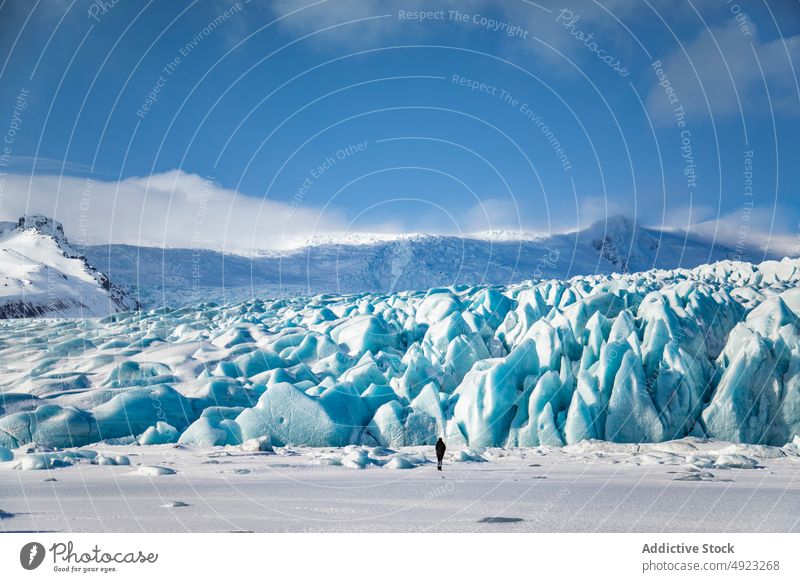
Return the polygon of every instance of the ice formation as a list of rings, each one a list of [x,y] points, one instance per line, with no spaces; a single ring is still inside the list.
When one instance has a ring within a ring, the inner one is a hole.
[[[411,292],[265,300],[113,314],[102,319],[5,321],[0,342],[0,447],[15,448],[30,443],[48,447],[75,447],[97,442],[214,446],[246,443],[263,451],[286,445],[395,447],[432,444],[442,434],[451,448],[565,446],[593,439],[629,443],[657,442],[696,436],[745,443],[784,445],[800,435],[800,259],[784,259],[755,265],[726,261],[696,268],[522,283],[503,287],[453,287]],[[370,460],[354,450],[336,463],[363,467]],[[722,462],[734,467],[747,463],[732,452]],[[59,462],[58,457],[41,457],[36,463]],[[401,458],[393,468],[402,468],[414,461]],[[467,450],[463,460],[480,459]]]

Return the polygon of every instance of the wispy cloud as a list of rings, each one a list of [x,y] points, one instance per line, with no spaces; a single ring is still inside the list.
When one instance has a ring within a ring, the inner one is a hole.
[[[278,25],[295,37],[311,35],[310,42],[327,46],[335,44],[347,47],[359,47],[387,38],[398,29],[397,10],[402,9],[412,10],[417,9],[423,4],[420,0],[409,0],[401,3],[397,0],[380,0],[374,1],[352,0],[338,0],[334,2],[323,0],[274,0],[264,5],[275,18],[285,16]]]
[[[628,0],[573,0],[566,2],[551,0],[498,2],[494,0],[441,0],[433,4],[424,0],[270,0],[260,3],[275,17],[290,15],[279,22],[281,28],[296,37],[313,34],[307,41],[328,48],[334,44],[353,49],[400,40],[405,43],[430,41],[441,42],[441,32],[446,26],[457,38],[461,32],[465,36],[490,30],[482,27],[481,18],[491,19],[501,25],[521,28],[525,33],[524,38],[517,35],[507,36],[502,29],[493,31],[499,48],[510,54],[534,55],[562,67],[552,72],[574,71],[565,65],[564,56],[579,63],[590,58],[583,45],[567,32],[557,19],[560,10],[566,8],[576,17],[587,34],[592,33],[607,47],[623,47],[623,53],[630,57],[639,52],[639,47],[620,22],[631,25],[653,22],[655,9],[672,20],[682,12],[673,0],[651,0],[650,5]],[[407,14],[417,11],[444,12],[444,17],[421,19],[398,16],[401,12]],[[451,15],[458,11],[464,19],[458,20]]]
[[[746,256],[743,250],[756,248],[783,255],[796,256],[800,253],[800,234],[797,211],[783,206],[779,206],[774,210],[770,207],[745,209],[728,213],[716,218],[695,224],[687,229],[692,233],[743,252],[742,260],[762,260],[762,256]]]
[[[676,92],[681,105],[687,113],[701,113],[706,116],[722,117],[741,114],[748,116],[759,109],[768,115],[770,102],[776,113],[796,115],[800,113],[800,104],[790,61],[800,62],[800,36],[764,41],[760,39],[755,23],[748,19],[750,34],[745,35],[737,21],[731,18],[723,25],[703,30],[682,49],[678,47],[661,59],[665,73]],[[656,85],[651,89],[648,99],[648,110],[658,122],[673,123],[673,106],[665,97],[664,89]],[[769,89],[769,103],[764,85]]]
[[[524,224],[518,206],[511,199],[489,198],[481,201],[467,210],[462,220],[463,232],[468,233],[495,230],[527,230],[532,225]]]

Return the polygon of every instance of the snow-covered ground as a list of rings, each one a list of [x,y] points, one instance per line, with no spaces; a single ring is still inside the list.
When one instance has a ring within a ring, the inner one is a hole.
[[[14,460],[0,464],[0,531],[228,532],[232,531],[367,532],[405,531],[418,532],[596,532],[800,532],[800,449],[791,444],[781,448],[737,445],[691,438],[657,445],[624,445],[605,443],[582,443],[563,448],[456,450],[447,454],[443,472],[436,471],[432,447],[415,447],[392,450],[364,447],[310,449],[301,447],[276,448],[275,453],[243,451],[241,447],[100,446],[83,449],[83,458],[70,459],[49,470],[13,470],[20,466],[42,466],[20,450]]]

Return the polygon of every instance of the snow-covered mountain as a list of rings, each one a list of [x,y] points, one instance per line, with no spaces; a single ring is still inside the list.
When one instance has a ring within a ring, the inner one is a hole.
[[[574,232],[549,235],[507,232],[479,233],[462,237],[418,234],[395,235],[358,233],[317,237],[284,251],[260,250],[247,254],[200,249],[160,248],[119,245],[87,246],[77,250],[68,243],[60,223],[41,216],[30,216],[15,223],[0,223],[0,317],[62,316],[100,316],[112,312],[143,307],[176,306],[211,300],[223,303],[257,297],[419,290],[453,285],[512,284],[527,280],[565,279],[573,276],[690,267],[740,256],[735,250],[685,233],[639,227],[625,217],[614,217]],[[753,247],[740,254],[743,259],[759,260],[778,257]]]
[[[39,215],[21,217],[17,223],[0,223],[0,318],[41,317],[95,317],[139,307],[137,301],[111,283],[105,275],[90,265],[86,258],[69,245],[61,223]]]
[[[117,282],[130,288],[146,306],[174,305],[209,299],[227,301],[262,296],[333,293],[383,292],[420,289],[453,285],[509,284],[531,279],[568,278],[573,276],[690,267],[731,258],[758,261],[781,257],[750,247],[742,253],[688,234],[639,227],[625,217],[613,217],[579,231],[545,236],[502,232],[486,233],[461,237],[433,235],[376,235],[358,234],[320,237],[307,241],[292,250],[255,252],[248,256],[201,249],[166,249],[118,245],[91,246],[86,249],[87,256]]]

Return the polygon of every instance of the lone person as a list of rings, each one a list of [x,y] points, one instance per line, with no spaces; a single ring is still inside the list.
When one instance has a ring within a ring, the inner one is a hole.
[[[438,464],[437,463],[437,468],[440,472],[442,469],[443,458],[446,450],[446,446],[442,438],[440,437],[437,442],[435,446]]]

